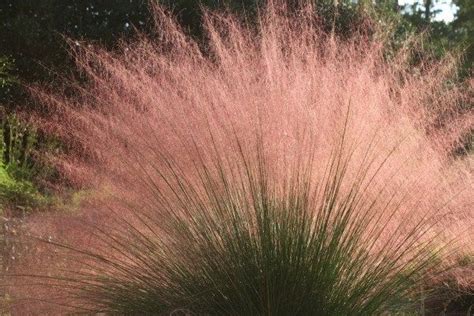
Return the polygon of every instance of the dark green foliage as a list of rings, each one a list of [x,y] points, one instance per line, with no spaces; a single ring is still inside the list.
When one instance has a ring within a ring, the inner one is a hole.
[[[3,141],[0,147],[0,151],[2,152],[2,158],[3,164],[9,168],[13,176],[19,178],[25,178],[32,174],[27,170],[32,168],[32,161],[30,158],[31,153],[36,141],[36,135],[35,130],[28,126],[21,123],[15,115],[4,117],[0,131]]]
[[[133,32],[133,27],[143,29],[149,18],[148,2],[144,0],[96,1],[85,0],[71,1],[44,0],[40,1],[21,0],[7,1],[0,2],[0,55],[9,56],[15,59],[15,73],[23,83],[50,82],[58,78],[58,76],[69,75],[73,67],[73,63],[67,51],[68,48],[63,36],[78,40],[85,39],[98,41],[106,45],[113,45],[117,39]],[[0,100],[0,104],[11,103],[24,106],[25,100],[31,103],[22,87],[18,86]]]
[[[35,180],[43,180],[47,179],[53,175],[54,171],[50,166],[34,158],[34,154],[38,147],[38,137],[35,129],[31,126],[24,124],[14,115],[4,116],[1,122],[0,131],[0,152],[1,156],[0,163],[0,213],[7,209],[10,211],[10,215],[23,215],[35,209],[40,209],[46,207],[49,202],[48,196],[41,192],[40,187]]]
[[[459,11],[457,12],[455,21],[453,22],[453,26],[455,30],[458,39],[462,44],[465,50],[465,61],[467,72],[472,71],[474,64],[474,5],[473,1],[467,0],[454,0],[453,2],[459,7]]]
[[[8,88],[15,80],[11,73],[13,68],[12,63],[13,63],[9,58],[3,57],[0,56],[0,91],[4,92],[3,91],[3,90]]]

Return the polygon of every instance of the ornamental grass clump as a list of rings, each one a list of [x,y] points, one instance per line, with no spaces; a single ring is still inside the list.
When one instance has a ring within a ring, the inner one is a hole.
[[[342,40],[321,31],[311,4],[289,12],[283,4],[270,1],[260,12],[254,25],[226,12],[205,12],[203,24],[207,35],[206,44],[195,42],[159,6],[155,7],[157,30],[154,38],[140,37],[116,53],[89,46],[78,51],[77,62],[89,83],[73,83],[69,96],[34,91],[52,111],[39,123],[69,144],[65,155],[54,160],[68,180],[102,192],[84,216],[90,222],[43,241],[58,252],[57,264],[35,273],[20,264],[15,274],[16,296],[25,297],[37,285],[33,298],[81,311],[116,314],[369,315],[416,309],[420,298],[428,295],[426,284],[439,277],[457,255],[472,254],[472,237],[466,233],[473,225],[471,188],[472,184],[471,156],[454,159],[452,153],[472,124],[472,112],[460,110],[467,99],[460,88],[446,82],[454,74],[451,60],[413,66],[406,46],[388,60],[381,41],[361,35]],[[469,266],[450,275],[457,284],[470,284]],[[31,230],[41,237],[46,233],[38,223]]]
[[[44,276],[52,288],[59,287],[67,300],[61,304],[80,311],[120,314],[273,315],[375,315],[385,312],[411,310],[417,306],[417,286],[430,269],[434,270],[438,253],[433,242],[419,242],[427,231],[426,220],[408,219],[410,223],[398,223],[391,237],[380,241],[392,217],[398,213],[404,197],[393,196],[393,200],[367,199],[362,192],[371,184],[362,184],[368,170],[361,166],[358,182],[350,183],[349,191],[343,192],[349,158],[337,150],[325,164],[326,170],[317,183],[312,181],[312,158],[305,159],[292,169],[282,187],[276,187],[268,175],[270,171],[259,146],[256,150],[259,159],[249,161],[242,151],[240,161],[226,162],[217,158],[213,167],[199,162],[195,168],[201,177],[195,184],[174,167],[169,167],[176,175],[168,178],[174,195],[160,198],[173,200],[172,205],[156,204],[167,218],[146,215],[139,211],[134,213],[133,222],[123,220],[113,229],[95,227],[91,232],[106,251],[82,249],[52,242],[54,246],[70,251],[66,267],[77,266],[77,259],[82,263],[77,270],[64,269],[61,276]],[[240,163],[245,164],[237,168],[240,174],[229,174],[224,170]],[[218,175],[210,172],[217,166]]]

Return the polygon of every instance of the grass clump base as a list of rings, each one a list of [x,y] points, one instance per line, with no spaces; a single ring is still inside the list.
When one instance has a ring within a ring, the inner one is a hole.
[[[263,159],[255,166],[249,160],[240,178],[230,178],[222,171],[219,176],[211,176],[209,166],[201,165],[198,169],[202,176],[201,181],[193,184],[185,177],[177,177],[175,191],[176,204],[165,219],[137,211],[127,220],[118,220],[114,229],[94,227],[91,231],[104,251],[93,251],[48,241],[54,246],[66,250],[66,258],[76,269],[64,269],[62,276],[53,277],[49,284],[69,293],[65,304],[77,310],[120,314],[253,315],[374,315],[386,312],[412,311],[418,307],[416,285],[436,268],[438,251],[433,253],[434,243],[422,243],[419,230],[426,231],[427,222],[423,221],[400,224],[395,234],[383,242],[379,241],[391,217],[399,211],[396,204],[364,199],[362,182],[352,183],[350,192],[343,192],[347,160],[337,153],[327,165],[327,172],[316,185],[308,182],[309,162],[294,170],[301,171],[289,177],[285,187],[278,190],[269,182],[267,165]],[[379,213],[378,204],[385,205],[391,216],[384,219]],[[242,162],[246,160],[242,152]],[[183,208],[177,207],[180,201]]]

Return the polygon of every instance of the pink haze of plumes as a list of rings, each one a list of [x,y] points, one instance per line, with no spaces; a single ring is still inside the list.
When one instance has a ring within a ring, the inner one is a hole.
[[[205,164],[212,175],[224,172],[236,178],[242,177],[244,160],[257,161],[263,155],[271,185],[276,192],[285,192],[285,187],[304,161],[310,161],[311,180],[316,182],[323,177],[328,160],[342,137],[350,157],[346,190],[360,174],[361,165],[367,168],[364,196],[399,205],[399,210],[384,231],[389,237],[403,220],[409,224],[424,216],[434,216],[437,222],[425,237],[441,236],[444,241],[455,239],[458,250],[466,254],[472,254],[474,242],[468,232],[473,228],[472,187],[472,157],[456,158],[451,154],[463,135],[472,127],[473,113],[458,110],[466,98],[463,92],[445,83],[454,71],[449,61],[422,65],[415,70],[410,65],[407,51],[402,50],[388,61],[384,55],[383,42],[359,36],[343,41],[319,31],[311,5],[292,15],[286,13],[284,6],[270,5],[261,13],[256,26],[248,26],[227,13],[206,13],[204,20],[208,38],[205,49],[184,33],[173,20],[159,8],[155,8],[158,36],[152,39],[141,37],[114,53],[98,48],[86,48],[78,54],[77,63],[90,80],[85,87],[77,84],[74,98],[42,93],[39,97],[51,107],[51,116],[42,124],[65,139],[71,146],[69,155],[57,159],[58,165],[71,181],[106,192],[104,200],[96,203],[96,209],[114,208],[116,213],[138,210],[165,218],[170,209],[177,211],[185,207],[173,198],[176,169],[191,183],[198,183],[200,176],[195,164]],[[472,271],[464,271],[457,276],[459,283],[472,283]]]

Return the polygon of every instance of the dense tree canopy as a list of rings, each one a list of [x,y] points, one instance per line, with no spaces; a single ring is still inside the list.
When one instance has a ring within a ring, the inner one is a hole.
[[[0,2],[0,56],[5,56],[13,60],[14,64],[13,72],[25,83],[41,81],[52,81],[55,72],[65,72],[71,66],[67,51],[67,46],[64,36],[78,40],[82,39],[95,40],[107,45],[112,45],[116,39],[132,32],[132,25],[139,27],[144,26],[148,15],[147,0],[100,1],[88,0],[67,1],[49,0],[12,0]],[[17,103],[20,91],[16,90],[8,95],[3,95],[3,103]]]
[[[466,61],[467,67],[471,69],[474,65],[474,1],[468,0],[454,0],[454,2],[459,8],[453,26],[456,31],[457,40],[462,42],[466,50]]]

